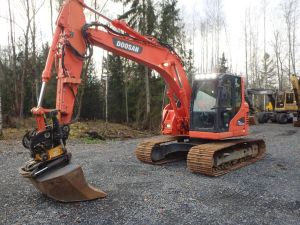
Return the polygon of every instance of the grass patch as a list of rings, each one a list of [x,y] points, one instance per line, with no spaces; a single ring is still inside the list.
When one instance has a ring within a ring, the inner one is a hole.
[[[83,141],[84,144],[98,144],[105,143],[105,141],[104,140],[89,138],[91,137],[84,137],[79,140]]]
[[[89,144],[101,143],[105,140],[123,140],[133,138],[138,138],[149,137],[155,134],[145,130],[138,130],[129,126],[124,124],[110,123],[105,123],[105,121],[97,120],[95,121],[89,121],[77,122],[71,125],[71,129],[69,138],[72,139],[82,140],[84,143]],[[20,123],[14,128],[7,128],[3,129],[3,134],[2,139],[13,140],[19,140],[21,141],[23,137],[26,132],[32,129],[36,126],[35,121],[31,118],[32,119],[25,120]],[[90,135],[94,133],[96,135]]]
[[[121,139],[140,138],[150,136],[154,134],[149,133],[151,132],[137,130],[129,126],[123,124],[111,123],[106,123],[103,121],[98,120],[96,121],[78,122],[74,124],[71,125],[71,130],[70,137],[74,139],[82,138],[87,140],[92,139],[106,139],[104,140],[110,139],[108,140],[115,139]],[[97,138],[91,138],[89,133],[97,134]]]

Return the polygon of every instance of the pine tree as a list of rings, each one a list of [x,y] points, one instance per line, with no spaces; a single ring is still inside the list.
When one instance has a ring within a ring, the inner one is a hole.
[[[129,25],[144,35],[153,35],[155,30],[156,24],[156,18],[152,0],[135,0],[131,1],[125,1],[124,5],[131,3],[131,7],[129,11],[120,16],[120,19],[127,19]],[[151,77],[152,71],[146,66],[139,66],[132,72],[139,74],[139,79],[144,80],[144,85],[141,84],[139,87],[139,94],[135,97],[137,97],[136,101],[138,112],[136,116],[136,120],[138,123],[142,122],[144,128],[149,128],[151,125],[151,119],[150,115],[151,111],[151,99],[149,78]],[[133,68],[133,63],[126,63],[128,66]],[[126,93],[129,93],[131,91],[126,89]],[[128,103],[131,101],[126,98]],[[143,99],[141,101],[138,99]]]
[[[225,55],[223,51],[222,56],[220,59],[220,64],[218,70],[219,73],[226,73],[228,71],[228,67],[226,66],[227,62],[227,58],[226,60]]]
[[[159,24],[159,36],[158,36],[160,40],[161,41],[170,45],[175,49],[179,50],[182,49],[182,44],[181,39],[183,31],[183,26],[181,25],[181,21],[179,13],[180,12],[178,8],[177,7],[177,0],[168,0],[160,2],[161,12],[160,11],[161,18]]]
[[[109,54],[108,53],[107,59],[107,63],[106,68],[108,75],[108,84],[109,88],[108,93],[108,101],[109,103],[108,108],[108,112],[109,120],[115,122],[124,122],[126,117],[125,102],[124,78],[124,72],[119,68],[123,68],[121,57]]]
[[[268,53],[265,53],[262,62],[262,71],[260,71],[261,75],[261,83],[263,88],[275,88],[276,80],[276,78],[275,65],[273,60]]]
[[[196,72],[196,68],[194,66],[194,58],[192,49],[189,49],[188,54],[188,56],[186,60],[185,66],[185,70],[188,77],[188,79],[190,83],[191,84],[192,84],[194,76],[195,76]]]
[[[86,82],[84,88],[84,92],[82,101],[81,114],[81,118],[88,119],[94,119],[92,120],[103,118],[102,109],[103,99],[102,101],[100,93],[101,85],[100,81],[95,72],[95,67],[94,62],[91,62],[88,68]]]

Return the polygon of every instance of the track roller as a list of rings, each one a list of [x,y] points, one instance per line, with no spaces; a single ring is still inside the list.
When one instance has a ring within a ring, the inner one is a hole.
[[[216,142],[205,144],[195,146],[191,148],[188,154],[187,161],[187,166],[192,172],[197,173],[204,174],[210,176],[219,176],[227,173],[231,171],[245,166],[253,163],[263,158],[266,150],[265,143],[263,140],[239,139],[241,140],[232,140]]]

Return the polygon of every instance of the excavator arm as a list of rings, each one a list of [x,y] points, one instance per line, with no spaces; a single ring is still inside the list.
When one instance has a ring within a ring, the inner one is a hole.
[[[162,133],[177,136],[187,136],[189,131],[189,109],[191,94],[191,89],[180,58],[170,46],[162,43],[155,38],[142,35],[128,26],[123,20],[111,20],[93,10],[86,5],[83,0],[66,0],[60,11],[56,24],[56,28],[42,76],[42,86],[38,105],[31,110],[36,119],[37,125],[36,129],[27,133],[23,139],[23,145],[30,150],[33,159],[25,164],[20,170],[21,174],[26,177],[43,193],[60,201],[75,201],[88,200],[106,196],[104,192],[91,187],[85,182],[81,167],[70,164],[71,155],[66,149],[65,145],[69,134],[76,97],[81,80],[81,74],[85,59],[92,57],[93,45],[146,66],[156,71],[162,76],[168,87],[167,94],[170,103],[163,110]],[[49,109],[43,108],[43,100],[47,84],[51,78],[52,70],[54,66],[57,72],[57,82],[56,109]],[[106,20],[107,24],[96,22],[86,23],[84,9],[90,10]]]

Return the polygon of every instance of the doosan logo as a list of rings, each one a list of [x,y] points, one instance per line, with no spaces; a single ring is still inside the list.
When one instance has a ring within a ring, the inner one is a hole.
[[[113,43],[115,46],[115,47],[126,50],[132,52],[139,54],[142,52],[142,47],[137,45],[132,44],[128,42],[120,40],[116,38],[113,38]]]

